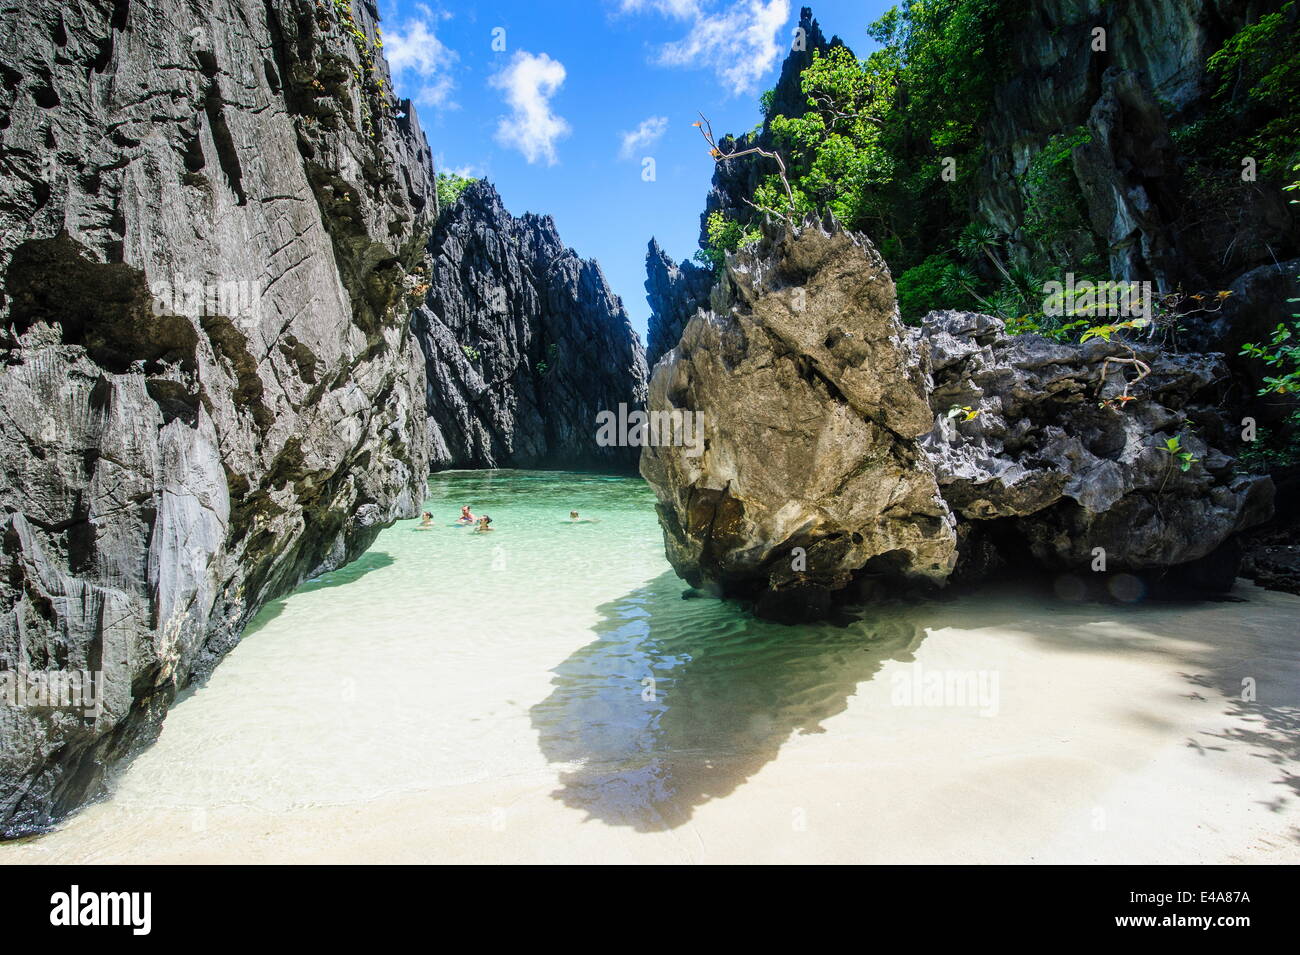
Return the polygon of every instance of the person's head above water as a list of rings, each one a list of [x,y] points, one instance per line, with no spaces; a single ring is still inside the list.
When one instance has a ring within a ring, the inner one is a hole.
[[[569,515],[571,519],[577,519],[579,516],[579,511],[571,511]]]
[[[431,512],[425,511],[421,514],[422,518],[427,520],[432,518]]]
[[[462,516],[470,516],[471,513],[469,505],[463,505],[461,510]]]

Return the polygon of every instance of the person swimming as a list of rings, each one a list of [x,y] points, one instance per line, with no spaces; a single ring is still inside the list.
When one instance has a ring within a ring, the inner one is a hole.
[[[571,523],[592,523],[596,522],[595,519],[589,518],[581,518],[578,511],[574,510],[570,511],[569,518]]]
[[[461,515],[457,522],[457,523],[465,525],[473,525],[477,520],[472,513],[469,505],[463,505],[461,511]]]
[[[422,518],[418,528],[425,529],[432,528],[432,516],[431,512],[425,511],[422,514]]]
[[[482,533],[494,531],[492,527],[490,527],[491,519],[488,515],[482,515],[478,520],[478,525],[475,531],[477,533]]]

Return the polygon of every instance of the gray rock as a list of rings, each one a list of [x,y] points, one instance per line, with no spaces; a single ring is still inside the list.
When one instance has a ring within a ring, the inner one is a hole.
[[[725,278],[715,289],[711,309],[691,319],[678,345],[660,360],[651,379],[649,408],[653,411],[686,410],[704,413],[706,446],[699,457],[679,446],[645,447],[640,468],[656,492],[669,561],[692,586],[766,601],[776,613],[805,606],[820,608],[827,594],[843,588],[868,566],[886,568],[895,576],[941,581],[952,571],[957,559],[956,519],[940,495],[936,476],[919,443],[935,424],[927,399],[925,361],[899,320],[889,270],[869,242],[851,234],[808,225],[793,239],[782,237],[728,258]]]
[[[653,237],[649,244],[646,261],[647,273],[646,290],[651,312],[648,324],[647,365],[651,370],[662,355],[676,345],[686,325],[698,309],[707,305],[714,278],[712,270],[687,260],[675,265]]]
[[[635,468],[638,448],[597,445],[597,419],[600,411],[645,407],[646,356],[619,299],[609,288],[598,265],[563,246],[550,217],[509,215],[491,184],[483,180],[473,183],[441,217],[430,244],[432,268],[426,302],[414,313],[413,328],[426,358],[428,426],[433,468],[510,467]]]
[[[1155,280],[1162,289],[1218,290],[1243,271],[1294,253],[1295,224],[1278,188],[1240,189],[1234,216],[1204,214],[1204,199],[1183,176],[1168,128],[1205,116],[1216,80],[1207,72],[1206,61],[1231,35],[1262,15],[1257,5],[1245,0],[1148,0],[1142,3],[1112,3],[1107,0],[1039,0],[1025,6],[1008,36],[1008,77],[998,85],[984,132],[983,157],[974,181],[975,218],[1010,238],[1019,253],[1045,252],[1024,229],[1030,163],[1052,136],[1087,128],[1093,141],[1074,150],[1074,167],[1092,228],[1114,279]],[[1106,51],[1092,51],[1094,29],[1105,30]]]
[[[650,411],[687,410],[705,415],[707,442],[701,456],[671,445],[644,449],[640,468],[656,492],[668,558],[691,586],[758,600],[758,612],[786,618],[823,614],[833,595],[861,595],[865,584],[971,579],[999,564],[985,529],[995,527],[1045,567],[1087,570],[1104,547],[1108,571],[1160,569],[1200,562],[1243,529],[1268,518],[1273,498],[1269,479],[1235,475],[1232,460],[1197,436],[1218,413],[1209,401],[1225,372],[1220,355],[1168,354],[1118,341],[1068,345],[1033,335],[1008,336],[998,318],[971,313],[933,312],[918,330],[901,326],[888,269],[867,239],[808,221],[792,235],[774,230],[756,247],[731,256],[711,304],[688,324],[678,345],[657,364],[650,386]],[[1113,359],[1146,361],[1151,373],[1130,387],[1131,402],[1116,400],[1136,368]],[[1195,459],[1186,472],[1165,444],[1173,437]]]
[[[296,0],[236,0],[202,9],[182,1],[73,5],[36,0],[8,9],[0,27],[0,221],[2,290],[0,347],[0,657],[9,673],[86,670],[97,673],[103,702],[97,713],[0,705],[0,833],[11,836],[41,828],[97,793],[109,769],[154,738],[177,690],[210,671],[258,608],[306,578],[352,560],[394,519],[416,513],[427,473],[423,369],[407,326],[435,204],[429,150],[410,104],[393,102],[387,67],[376,51],[376,11],[372,0],[355,1],[351,23],[341,22],[335,5]]]

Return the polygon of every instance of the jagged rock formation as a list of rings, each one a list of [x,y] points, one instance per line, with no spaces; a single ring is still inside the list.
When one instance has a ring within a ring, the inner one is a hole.
[[[9,7],[0,26],[0,229],[1,234],[0,437],[0,655],[6,680],[55,671],[90,670],[101,704],[98,713],[0,704],[0,832],[10,836],[41,827],[96,794],[107,769],[155,737],[176,691],[231,649],[253,612],[303,579],[353,559],[392,519],[416,513],[427,470],[423,428],[423,369],[407,330],[411,295],[435,206],[429,151],[409,103],[393,104],[386,65],[378,53],[373,0],[356,0],[350,14],[312,0],[235,0],[199,6],[178,0],[78,4],[34,0]]]
[[[714,279],[713,271],[687,260],[677,266],[652,237],[649,245],[646,261],[648,279],[644,284],[652,313],[648,323],[647,364],[651,371],[661,356],[675,346],[688,322],[699,308],[707,304]]]
[[[1055,136],[1085,134],[1067,161],[1087,222],[1079,234],[1068,237],[1070,260],[1081,264],[1097,253],[1114,280],[1150,280],[1161,290],[1215,291],[1230,288],[1250,274],[1299,253],[1295,219],[1282,192],[1273,186],[1234,191],[1230,208],[1209,215],[1188,171],[1189,156],[1180,155],[1173,134],[1208,114],[1214,80],[1207,75],[1206,60],[1247,23],[1279,5],[1241,0],[1155,0],[1139,4],[1112,3],[1107,0],[1007,0],[1005,33],[1010,52],[985,122],[981,165],[974,173],[972,217],[1007,239],[1012,255],[1026,264],[1049,252],[1025,227],[1033,181],[1030,166]],[[754,211],[744,203],[764,176],[777,170],[771,160],[751,156],[717,165],[701,218],[700,245],[707,245],[706,220],[715,209],[738,221],[749,221]],[[815,51],[844,45],[837,37],[828,41],[806,7],[800,17],[807,48],[788,53],[769,115],[803,116],[809,108],[800,93],[799,76]],[[1255,326],[1247,313],[1259,311],[1259,301],[1237,296],[1227,302],[1209,326],[1238,340],[1256,340],[1277,322]],[[676,316],[700,304],[682,288],[675,299],[652,302],[653,322],[668,331]],[[725,149],[773,145],[767,117],[758,133],[723,140]],[[1227,352],[1235,373],[1245,370],[1230,339],[1207,340],[1201,335],[1197,344]],[[1104,30],[1105,50],[1093,50],[1096,29]],[[1267,416],[1267,409],[1251,407],[1250,414]],[[652,282],[657,264],[647,259]],[[1046,257],[1060,259],[1059,248]]]
[[[1267,478],[1236,475],[1231,458],[1207,445],[1204,436],[1223,432],[1223,423],[1208,400],[1224,371],[1219,356],[1167,354],[1121,343],[1058,344],[1035,335],[1007,336],[997,318],[967,313],[933,313],[919,330],[900,324],[889,270],[867,238],[808,222],[797,233],[771,232],[758,247],[730,257],[710,305],[688,324],[678,345],[657,365],[650,387],[650,411],[688,410],[705,415],[706,451],[697,457],[671,445],[643,449],[642,472],[655,489],[669,560],[690,584],[757,600],[759,613],[790,617],[824,614],[835,593],[858,597],[867,582],[934,581],[981,576],[1012,552],[1026,549],[1042,567],[1088,571],[1104,547],[1107,571],[1143,571],[1195,564],[1271,512],[1272,486]],[[1150,374],[1129,388],[1134,401],[1113,401],[1137,370],[1106,359],[1134,357],[1149,363]],[[1175,436],[1194,460],[1186,472],[1164,443]]]
[[[802,71],[812,63],[814,53],[845,46],[838,36],[826,39],[809,7],[802,7],[796,33],[782,66],[768,113],[757,133],[746,133],[740,137],[724,136],[719,144],[725,152],[740,151],[756,145],[768,150],[774,148],[769,118],[780,115],[792,118],[802,117],[809,109],[802,91]],[[776,172],[779,167],[771,160],[755,154],[716,165],[701,219],[699,242],[702,248],[708,244],[707,221],[712,212],[721,211],[729,219],[745,221],[754,211],[745,203],[766,176]]]
[[[562,245],[551,218],[529,214],[517,219],[507,212],[493,186],[481,180],[471,185],[441,218],[429,246],[433,261],[427,297],[411,323],[426,357],[428,426],[432,468],[499,467],[634,468],[637,448],[597,445],[597,414],[602,411],[645,406],[646,357],[619,299],[611,292],[598,265]]]

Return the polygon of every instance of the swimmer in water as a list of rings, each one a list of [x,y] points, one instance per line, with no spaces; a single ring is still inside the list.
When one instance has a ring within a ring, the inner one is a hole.
[[[491,517],[484,515],[478,519],[478,525],[475,531],[477,533],[491,532],[494,529],[489,526],[491,522]]]
[[[586,518],[580,518],[579,512],[575,510],[576,511],[570,511],[569,517],[571,523],[594,523],[596,519]]]
[[[431,512],[426,511],[422,513],[422,518],[420,524],[418,525],[420,529],[429,529],[433,527],[432,522],[432,516]]]
[[[464,505],[461,510],[461,515],[457,522],[457,523],[465,525],[472,525],[477,520],[472,513],[469,505]]]

